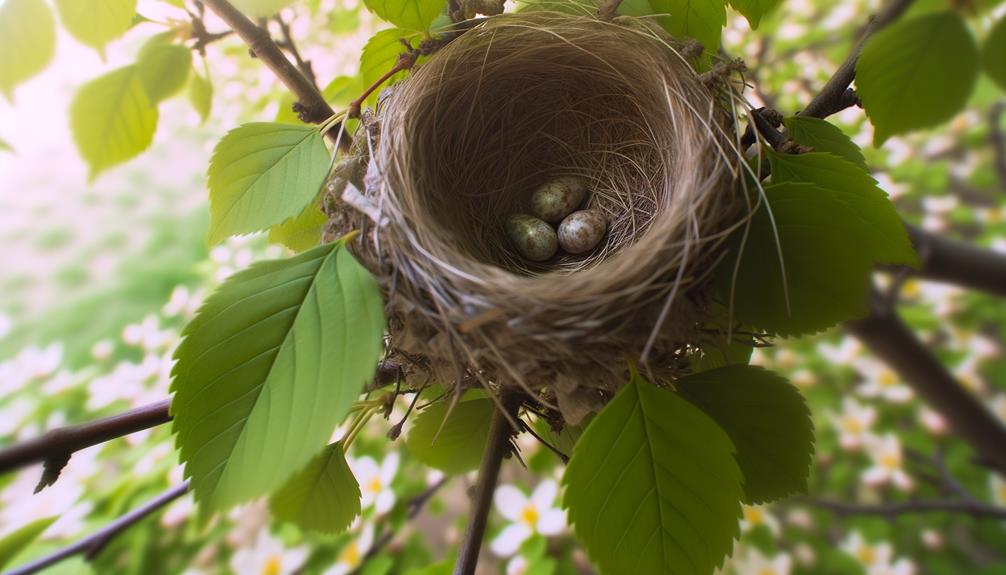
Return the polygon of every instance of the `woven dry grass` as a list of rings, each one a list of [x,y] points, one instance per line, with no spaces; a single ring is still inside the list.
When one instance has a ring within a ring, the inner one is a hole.
[[[363,233],[356,253],[382,280],[390,304],[392,348],[428,358],[444,385],[520,386],[539,393],[545,402],[556,402],[566,420],[573,423],[602,405],[607,393],[626,380],[628,359],[640,362],[655,378],[679,374],[688,347],[702,341],[700,323],[709,310],[709,274],[744,203],[736,184],[741,155],[736,151],[729,85],[703,82],[667,35],[645,21],[618,18],[614,22],[543,12],[495,17],[459,37],[424,63],[383,102],[368,142],[370,159],[363,191],[352,189],[355,206],[370,205],[349,218]],[[568,174],[586,178],[592,190],[589,205],[608,215],[609,232],[600,248],[582,256],[563,255],[539,264],[522,260],[506,240],[503,223],[510,214],[527,211],[532,191],[543,182]]]

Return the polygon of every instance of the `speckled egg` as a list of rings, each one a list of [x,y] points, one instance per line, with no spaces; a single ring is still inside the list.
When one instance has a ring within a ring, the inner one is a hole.
[[[556,231],[545,221],[527,214],[516,214],[507,219],[505,227],[508,238],[515,249],[526,259],[537,262],[544,261],[552,257],[558,251],[558,243]]]
[[[597,210],[582,210],[574,212],[563,219],[558,228],[558,242],[561,248],[571,254],[579,254],[587,252],[595,248],[601,241],[605,234],[607,227],[607,218]]]
[[[586,182],[580,178],[574,177],[561,177],[544,184],[535,190],[531,199],[531,211],[533,215],[547,222],[555,224],[574,211],[583,201],[586,194]]]

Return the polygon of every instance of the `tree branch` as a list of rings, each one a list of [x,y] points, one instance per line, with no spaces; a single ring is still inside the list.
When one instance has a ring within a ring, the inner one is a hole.
[[[289,24],[278,15],[273,18],[278,23],[283,39],[281,46],[289,51],[301,73],[307,78],[316,89],[318,89],[318,85],[311,62],[303,59],[293,39]]]
[[[854,79],[856,65],[859,56],[865,44],[872,35],[898,18],[910,7],[914,0],[891,0],[870,20],[856,42],[850,54],[822,89],[801,114],[806,116],[822,118],[841,108],[842,98],[847,98],[846,92]]]
[[[949,283],[999,296],[1006,297],[1006,254],[976,247],[964,242],[955,240],[929,232],[907,223],[905,225],[912,243],[919,255],[921,262],[920,269],[901,268],[909,274],[926,280]]]
[[[478,561],[489,513],[503,458],[511,452],[511,435],[516,432],[511,423],[516,417],[524,397],[518,392],[504,391],[500,398],[502,409],[495,410],[491,422],[487,444],[480,468],[474,496],[473,505],[464,537],[460,545],[458,558],[452,575],[473,575]]]
[[[863,319],[846,322],[845,327],[850,333],[859,339],[877,356],[899,374],[914,391],[946,420],[949,426],[975,449],[981,462],[1006,475],[1006,428],[983,403],[964,388],[897,315],[879,293],[873,292],[870,315]]]
[[[796,502],[828,510],[840,515],[865,515],[880,516],[892,521],[896,520],[900,515],[922,513],[958,513],[965,514],[978,518],[1006,519],[1006,508],[996,506],[974,501],[940,500],[918,500],[899,503],[879,504],[875,505],[853,504],[830,500],[808,499],[801,499]]]
[[[3,575],[28,575],[39,572],[52,565],[75,555],[83,553],[88,561],[92,560],[117,536],[146,517],[164,507],[187,492],[189,485],[188,481],[172,488],[134,510],[119,518],[93,534],[41,558],[7,572]]]
[[[41,436],[24,442],[0,449],[0,473],[5,473],[38,462],[58,464],[54,475],[49,482],[40,484],[40,488],[52,483],[73,453],[91,446],[139,431],[160,425],[171,420],[169,410],[171,399],[166,399],[92,422],[50,430]]]
[[[294,64],[289,61],[267,31],[257,25],[226,0],[204,0],[205,4],[215,13],[247,44],[254,55],[263,62],[294,95],[299,101],[301,109],[300,119],[309,123],[320,123],[333,116],[335,112],[312,82],[300,72]],[[327,134],[334,142],[340,130],[337,125]],[[344,136],[339,142],[343,149],[348,149],[351,139]]]

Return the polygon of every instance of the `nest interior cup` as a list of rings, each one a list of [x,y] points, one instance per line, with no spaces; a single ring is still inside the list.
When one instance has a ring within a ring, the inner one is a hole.
[[[492,17],[442,48],[394,89],[380,109],[363,194],[382,216],[356,214],[354,224],[365,232],[356,253],[384,281],[392,317],[391,346],[442,365],[446,386],[464,374],[492,387],[517,385],[555,399],[565,419],[572,423],[599,406],[604,394],[626,381],[627,357],[645,357],[649,371],[673,375],[677,358],[697,336],[697,326],[708,306],[708,276],[721,245],[736,217],[741,196],[734,185],[740,155],[732,148],[731,89],[703,82],[665,33],[644,20],[620,18],[608,23],[589,17],[542,12]],[[520,258],[507,240],[504,223],[513,213],[528,212],[531,195],[537,186],[565,175],[583,178],[590,189],[588,207],[606,214],[609,229],[599,248],[580,256],[562,255],[538,264]]]

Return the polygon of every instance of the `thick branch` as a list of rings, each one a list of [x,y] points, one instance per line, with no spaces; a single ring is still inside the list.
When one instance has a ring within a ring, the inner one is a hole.
[[[517,413],[523,399],[521,394],[513,392],[504,392],[499,400],[503,407],[495,411],[490,425],[489,436],[479,471],[478,481],[476,485],[472,509],[466,531],[461,543],[453,575],[473,575],[477,565],[487,522],[503,458],[511,452],[511,435],[516,432],[511,423],[517,419]]]
[[[172,419],[169,413],[170,399],[164,400],[92,422],[50,430],[41,436],[0,450],[0,473],[5,473],[34,463],[56,459],[67,459],[75,452],[103,442],[166,423]]]
[[[189,484],[186,482],[167,491],[136,509],[119,518],[93,534],[48,555],[5,573],[5,575],[27,575],[39,572],[48,567],[72,556],[83,553],[86,559],[91,560],[99,553],[117,536],[146,517],[164,507],[187,492]]]
[[[999,507],[975,501],[941,500],[920,500],[897,503],[871,505],[853,504],[829,500],[803,499],[798,502],[831,511],[839,515],[865,515],[880,516],[892,521],[896,520],[900,515],[924,513],[958,513],[980,518],[1006,519],[1006,508]]]
[[[872,35],[898,18],[910,7],[914,0],[890,0],[870,21],[865,28],[853,48],[851,53],[825,85],[820,92],[800,114],[820,118],[831,114],[837,109],[841,109],[840,105],[855,76],[856,63],[865,43]]]
[[[333,116],[335,112],[312,82],[291,63],[266,30],[257,25],[226,0],[204,0],[205,4],[215,13],[247,44],[254,55],[263,62],[294,95],[302,106],[301,119],[310,123],[320,123]],[[337,127],[329,131],[330,138],[334,138],[339,131]],[[343,146],[348,146],[348,138],[342,137]]]
[[[845,323],[846,328],[898,374],[925,402],[942,416],[955,433],[970,444],[983,463],[1006,475],[1006,428],[982,402],[965,389],[895,313],[881,295],[874,293],[871,314],[866,318]]]
[[[920,257],[922,266],[917,270],[907,269],[908,273],[927,280],[949,283],[999,296],[1006,296],[1006,254],[976,247],[966,243],[928,232],[906,223],[906,227],[910,238]]]

